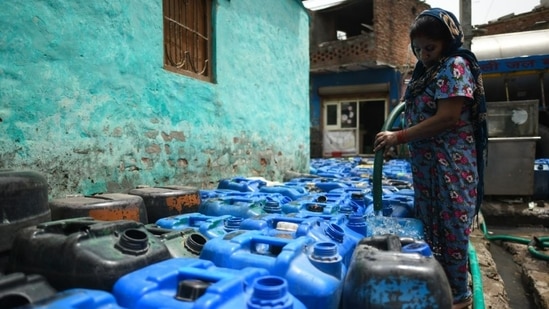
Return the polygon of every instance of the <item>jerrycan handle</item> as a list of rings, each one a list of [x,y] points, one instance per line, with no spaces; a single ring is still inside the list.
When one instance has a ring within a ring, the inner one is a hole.
[[[289,244],[290,240],[288,239],[278,238],[261,235],[258,235],[250,239],[250,253],[261,255],[276,256],[280,253],[285,246]]]
[[[254,200],[250,198],[242,197],[231,197],[228,199],[228,203],[232,205],[236,204],[237,203],[246,203],[250,204],[254,203]]]

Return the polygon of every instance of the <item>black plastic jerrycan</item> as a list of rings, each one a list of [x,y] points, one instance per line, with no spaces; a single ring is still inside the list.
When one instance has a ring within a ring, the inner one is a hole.
[[[160,241],[166,245],[173,258],[187,257],[198,258],[205,244],[209,240],[203,234],[190,227],[179,230],[175,230],[162,228],[154,224],[147,224],[145,226],[147,230],[157,237]]]
[[[153,223],[162,218],[188,213],[197,213],[201,203],[200,191],[196,188],[187,186],[173,185],[166,185],[168,186],[154,187],[141,186],[131,190],[128,193],[132,195],[140,196],[144,201],[146,208],[149,223]]]
[[[26,275],[22,273],[13,273],[5,275],[0,274],[0,308],[4,309],[17,308],[47,299],[54,296],[57,292],[54,288],[49,285],[45,278],[39,275]]]
[[[344,283],[342,298],[342,309],[361,308],[383,309],[402,308],[427,309],[446,309],[452,307],[452,296],[449,283],[442,267],[433,256],[425,243],[392,235],[385,235],[365,238],[360,241],[355,250]],[[428,251],[420,249],[427,247]]]
[[[54,288],[61,290],[72,288],[84,288],[110,291],[117,279],[126,274],[154,263],[171,258],[170,252],[164,243],[147,230],[143,224],[132,220],[106,221],[99,221],[92,218],[76,218],[43,223],[37,226],[24,229],[17,234],[11,251],[7,268],[8,272],[14,272],[33,273],[43,275]]]
[[[50,210],[48,204],[48,185],[45,178],[41,174],[30,171],[20,171],[0,169],[0,253],[8,251],[11,248],[13,239],[18,231],[23,228],[51,220]]]
[[[146,206],[142,198],[138,196],[121,193],[104,193],[88,196],[71,196],[64,198],[54,199],[49,202],[49,206],[51,210],[52,220],[59,220],[83,217],[91,217],[100,220],[110,221],[123,220],[134,220],[146,224],[148,223]]]

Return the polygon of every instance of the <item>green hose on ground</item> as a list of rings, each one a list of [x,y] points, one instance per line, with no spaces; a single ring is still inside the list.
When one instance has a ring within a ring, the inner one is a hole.
[[[485,222],[482,222],[481,225],[482,231],[485,238],[490,241],[495,240],[509,241],[515,243],[528,245],[528,250],[531,255],[536,258],[542,260],[549,261],[549,255],[540,252],[537,248],[543,249],[549,247],[549,236],[538,237],[534,237],[530,239],[509,235],[490,235],[487,230]]]
[[[482,277],[477,256],[476,251],[473,245],[469,241],[468,251],[469,263],[472,280],[473,290],[473,309],[483,309],[485,308],[483,288]]]
[[[469,242],[468,252],[470,268],[473,284],[473,304],[475,309],[485,309],[482,281],[482,278],[476,252],[473,246]],[[383,154],[383,150],[378,150],[375,154],[373,168],[373,179],[372,190],[374,211],[377,215],[383,208],[382,199],[382,170],[384,161]],[[381,131],[386,131],[391,129],[399,115],[404,111],[405,104],[403,101],[393,109],[386,120],[381,129]]]

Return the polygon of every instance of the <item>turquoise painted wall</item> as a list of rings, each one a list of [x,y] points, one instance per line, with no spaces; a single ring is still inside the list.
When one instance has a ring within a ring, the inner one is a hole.
[[[162,0],[107,1],[3,0],[0,15],[0,168],[37,171],[45,176],[49,184],[51,199],[77,193],[124,192],[139,185],[183,184],[204,188],[215,187],[220,179],[236,176],[259,176],[279,181],[287,170],[307,172],[309,164],[309,92],[308,15],[299,0],[214,0],[214,64],[215,83],[208,83],[163,70]]]

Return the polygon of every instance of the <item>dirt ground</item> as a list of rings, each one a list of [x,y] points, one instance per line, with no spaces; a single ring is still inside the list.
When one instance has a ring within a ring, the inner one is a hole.
[[[489,240],[485,236],[481,225],[477,225],[471,236],[471,240],[476,252],[482,277],[484,296],[484,308],[497,309],[520,309],[529,308],[527,304],[518,304],[511,308],[507,291],[513,284],[523,284],[535,308],[544,309],[549,309],[549,261],[533,256],[528,249],[528,245],[517,243],[511,241]],[[514,221],[517,227],[525,226],[529,223],[535,222],[535,228],[531,229],[518,228],[509,230],[512,235],[520,238],[531,239],[535,236],[544,237],[548,236],[546,225],[548,223],[547,216],[549,212],[549,206],[541,209],[533,209],[525,203],[519,205],[515,204],[511,206],[493,203],[490,207],[495,208],[488,210],[491,214],[485,217],[480,216],[479,223],[485,222],[488,232],[490,227],[486,222],[505,222]],[[490,250],[491,246],[501,246],[501,247],[512,256],[512,260],[518,265],[517,269],[520,273],[521,282],[504,282],[501,276]],[[534,248],[543,255],[549,255],[549,251],[542,248]],[[506,213],[511,216],[512,220],[503,220]],[[534,214],[537,220],[530,220]],[[527,218],[522,222],[520,216]]]

